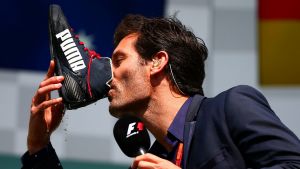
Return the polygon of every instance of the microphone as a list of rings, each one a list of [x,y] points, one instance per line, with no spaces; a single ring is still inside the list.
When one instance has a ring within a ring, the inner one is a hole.
[[[126,116],[121,118],[116,122],[116,123],[114,127],[113,132],[115,139],[120,148],[125,155],[129,157],[135,157],[139,155],[142,155],[146,153],[150,147],[150,138],[147,130],[144,126],[144,123],[139,119],[135,117],[131,116]]]

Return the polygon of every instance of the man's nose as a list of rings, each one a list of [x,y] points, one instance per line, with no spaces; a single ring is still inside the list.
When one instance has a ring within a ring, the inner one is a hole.
[[[115,75],[114,71],[115,73],[115,68],[113,64],[111,62],[111,69],[112,77],[110,81],[109,80],[108,85],[111,85],[112,81],[113,80],[115,76],[113,75]]]
[[[114,77],[115,71],[115,67],[112,63],[111,67],[112,73],[112,77]]]

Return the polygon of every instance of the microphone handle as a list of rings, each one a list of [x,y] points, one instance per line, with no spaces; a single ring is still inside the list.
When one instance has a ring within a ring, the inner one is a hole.
[[[146,151],[142,148],[139,149],[140,155],[142,155],[146,154]]]
[[[146,154],[146,151],[142,148],[139,149],[140,155],[142,155]],[[130,165],[128,169],[132,169]]]

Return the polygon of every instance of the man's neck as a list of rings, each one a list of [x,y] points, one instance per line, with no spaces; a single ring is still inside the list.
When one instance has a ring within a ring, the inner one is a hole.
[[[145,124],[148,130],[152,133],[159,143],[163,145],[168,151],[172,148],[165,140],[167,133],[169,127],[173,121],[177,113],[181,107],[188,98],[169,91],[168,93],[154,95],[148,105],[148,108],[141,118],[142,120]]]

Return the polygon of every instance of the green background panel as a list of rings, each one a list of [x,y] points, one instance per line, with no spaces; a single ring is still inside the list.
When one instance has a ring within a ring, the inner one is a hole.
[[[102,162],[97,163],[95,162],[76,161],[74,160],[61,160],[61,162],[63,166],[64,169],[126,169],[130,166],[129,165],[123,164],[114,164]],[[20,157],[10,155],[0,154],[0,169],[20,169],[21,167]]]

